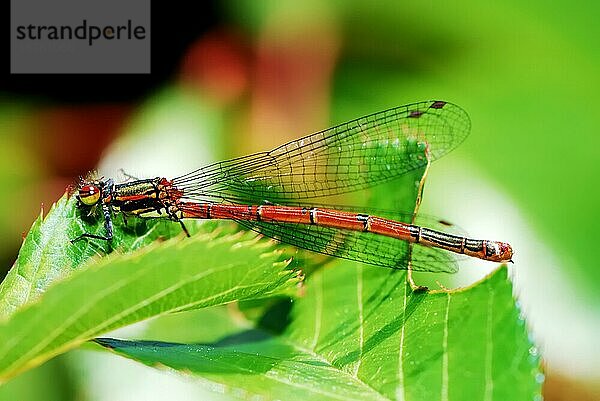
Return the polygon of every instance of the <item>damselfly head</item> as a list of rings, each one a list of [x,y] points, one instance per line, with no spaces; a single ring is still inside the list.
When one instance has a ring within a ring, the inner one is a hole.
[[[102,197],[102,193],[106,185],[103,176],[99,176],[98,171],[92,170],[84,176],[80,176],[76,185],[69,186],[69,196],[75,195],[78,201],[80,206],[93,206],[97,204]]]
[[[80,178],[77,188],[77,192],[76,197],[81,205],[89,206],[93,206],[97,204],[102,197],[102,192],[105,185],[102,177],[98,178],[95,173],[91,173],[85,178]],[[90,174],[94,174],[94,178],[90,178]]]
[[[83,204],[88,206],[92,206],[96,204],[100,200],[101,196],[101,191],[100,187],[99,183],[93,182],[94,183],[89,183],[80,187],[78,191],[77,198]]]

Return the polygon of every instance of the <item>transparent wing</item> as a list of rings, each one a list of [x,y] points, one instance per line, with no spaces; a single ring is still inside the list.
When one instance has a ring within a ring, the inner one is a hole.
[[[371,233],[337,229],[315,225],[306,225],[294,223],[268,222],[270,223],[244,220],[236,220],[240,225],[274,239],[308,250],[336,257],[384,267],[406,270],[410,254],[412,265],[412,269],[416,271],[453,273],[457,271],[455,259],[451,253],[437,248],[429,248],[397,239]],[[411,247],[415,248],[411,255],[411,253]]]
[[[277,203],[293,199],[311,199],[356,191],[400,176],[409,171],[425,166],[427,162],[426,151],[429,159],[434,160],[448,153],[465,139],[470,129],[470,121],[466,112],[456,105],[441,101],[426,101],[398,107],[357,119],[285,144],[269,152],[265,152],[213,164],[174,179],[174,185],[183,190],[185,199],[202,202],[210,202],[259,203],[266,200]]]

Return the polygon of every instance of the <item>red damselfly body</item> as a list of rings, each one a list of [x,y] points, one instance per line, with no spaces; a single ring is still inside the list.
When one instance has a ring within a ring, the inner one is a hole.
[[[428,163],[448,153],[462,142],[469,133],[470,121],[465,111],[454,104],[442,101],[427,101],[402,106],[366,116],[290,142],[269,151],[215,163],[173,179],[158,177],[115,184],[112,179],[84,179],[78,186],[77,196],[79,207],[89,210],[99,206],[104,217],[105,235],[83,233],[71,242],[86,238],[111,241],[113,237],[112,217],[115,212],[147,218],[160,217],[179,222],[187,235],[183,219],[229,219],[269,237],[309,250],[365,263],[394,268],[406,268],[411,248],[407,244],[416,244],[419,251],[412,254],[412,269],[426,271],[454,271],[447,263],[449,251],[495,262],[511,262],[513,248],[507,243],[489,240],[477,240],[424,227],[393,213],[371,213],[366,209],[319,205],[319,199],[363,189],[394,179],[412,170],[425,167]]]

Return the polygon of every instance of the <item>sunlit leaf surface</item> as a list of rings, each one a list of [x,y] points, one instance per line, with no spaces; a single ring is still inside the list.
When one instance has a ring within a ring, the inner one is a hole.
[[[97,339],[98,343],[118,353],[151,366],[166,366],[201,380],[211,389],[240,399],[333,400],[361,400],[482,399],[486,400],[533,399],[540,396],[542,379],[537,350],[529,340],[525,325],[516,307],[505,267],[471,288],[458,291],[413,292],[407,281],[407,272],[362,265],[346,261],[317,271],[308,278],[304,296],[293,303],[290,324],[281,335],[259,335],[252,330],[227,336],[216,342],[182,344],[156,341],[130,341],[107,338]],[[412,204],[419,191],[421,170],[374,193],[387,193],[386,202],[402,206]]]
[[[106,338],[97,340],[102,346],[151,366],[167,366],[188,375],[210,380],[210,388],[234,395],[244,394],[244,398],[302,400],[311,399],[334,400],[416,400],[481,399],[485,400],[534,399],[540,395],[540,382],[542,378],[537,351],[528,340],[524,323],[515,307],[510,284],[503,269],[469,289],[455,292],[413,293],[407,285],[402,273],[391,271],[382,276],[376,268],[354,267],[348,264],[319,272],[312,276],[307,289],[307,295],[296,303],[293,322],[288,331],[281,336],[223,346],[212,344],[183,344],[146,341],[128,341]]]
[[[0,382],[102,333],[157,315],[221,304],[241,299],[259,298],[287,289],[297,283],[297,273],[289,268],[281,253],[275,250],[272,242],[259,241],[251,234],[224,235],[207,233],[197,235],[191,239],[176,238],[163,243],[157,243],[127,254],[116,252],[106,257],[93,260],[65,278],[48,287],[42,282],[45,292],[8,316],[0,325]],[[54,257],[45,256],[37,259],[37,264],[27,264],[39,271],[50,271],[57,266],[46,261],[67,260],[77,252],[68,242],[62,246],[53,245]],[[44,222],[36,223],[29,236],[39,235],[54,219],[53,213],[62,214],[73,207],[63,199]],[[31,287],[37,287],[39,282],[26,282]],[[10,283],[4,287],[6,292],[11,290]],[[31,247],[44,249],[36,243]]]

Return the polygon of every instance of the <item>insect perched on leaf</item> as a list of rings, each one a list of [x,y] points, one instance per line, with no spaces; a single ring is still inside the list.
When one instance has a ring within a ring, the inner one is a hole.
[[[497,241],[472,239],[412,224],[412,219],[397,213],[370,214],[367,210],[319,205],[318,200],[330,196],[361,190],[396,178],[412,170],[425,167],[428,163],[448,153],[464,140],[470,129],[470,121],[466,112],[456,105],[442,101],[426,101],[398,107],[356,119],[290,142],[269,151],[215,163],[175,178],[136,179],[117,184],[111,179],[83,179],[76,194],[80,207],[86,209],[99,208],[104,216],[105,235],[84,233],[71,241],[76,242],[84,238],[111,241],[113,237],[112,215],[116,213],[147,218],[163,217],[178,222],[189,237],[184,219],[229,219],[274,239],[313,251],[370,264],[394,268],[406,268],[409,251],[408,243],[418,244],[420,251],[412,255],[412,269],[424,271],[454,271],[452,264],[441,263],[447,259],[447,251],[495,262],[511,262],[513,251],[509,244]]]

